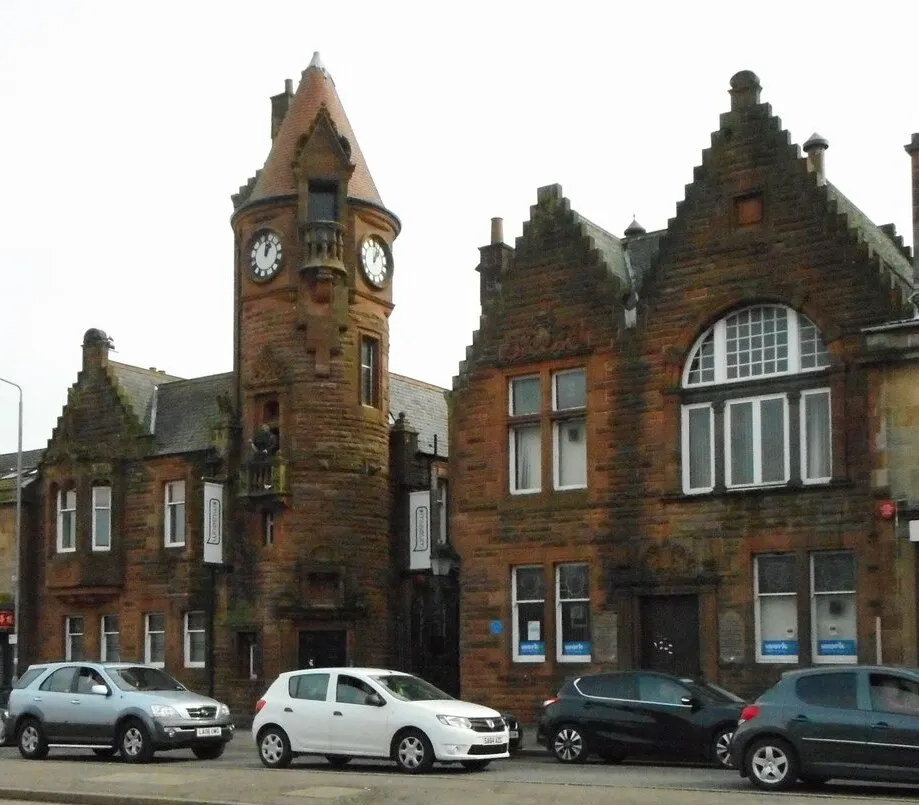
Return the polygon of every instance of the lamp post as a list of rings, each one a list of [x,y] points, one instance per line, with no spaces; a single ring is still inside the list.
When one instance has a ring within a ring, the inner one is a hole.
[[[15,387],[19,393],[18,408],[18,433],[16,479],[16,504],[14,577],[14,638],[15,644],[13,664],[13,678],[18,677],[19,654],[20,650],[18,637],[19,633],[20,604],[21,532],[22,497],[22,441],[23,419],[23,391],[21,386],[9,380],[0,377],[0,382]]]

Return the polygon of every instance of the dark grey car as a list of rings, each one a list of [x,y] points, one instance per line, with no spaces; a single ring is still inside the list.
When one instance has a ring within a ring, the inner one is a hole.
[[[799,781],[817,786],[833,778],[888,782],[919,782],[919,669],[884,666],[839,666],[814,668],[786,672],[782,679],[743,711],[732,741],[731,756],[741,775],[763,790],[787,790]]]
[[[52,746],[91,747],[99,756],[109,756],[119,752],[125,762],[148,762],[157,750],[189,748],[201,759],[217,759],[223,752],[226,744],[234,735],[234,726],[227,706],[211,698],[192,692],[160,668],[134,663],[63,662],[29,666],[10,693],[5,723],[7,735],[15,741],[23,757],[30,759],[44,758]]]

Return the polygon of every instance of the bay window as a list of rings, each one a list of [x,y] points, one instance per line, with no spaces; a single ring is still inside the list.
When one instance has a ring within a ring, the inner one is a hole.
[[[112,526],[111,509],[111,486],[94,486],[92,490],[92,550],[97,551],[107,551],[111,549]]]
[[[186,511],[185,495],[186,495],[185,481],[180,480],[165,483],[165,505],[164,528],[165,546],[170,547],[180,547],[185,545]]]
[[[545,662],[546,589],[543,569],[540,565],[531,567],[516,567],[512,569],[512,599],[513,619],[512,624],[513,658],[516,663]]]
[[[185,612],[184,623],[184,665],[188,668],[199,668],[205,666],[206,652],[206,614],[202,611]]]
[[[68,616],[65,620],[65,661],[79,661],[83,659],[84,634],[84,624],[83,617],[79,616]]]
[[[76,516],[77,498],[75,489],[62,489],[57,492],[57,550],[60,553],[76,551]]]
[[[120,619],[118,615],[103,615],[101,621],[100,658],[102,662],[120,662]]]
[[[145,616],[145,656],[144,663],[161,668],[165,666],[165,615],[161,613],[150,613]]]

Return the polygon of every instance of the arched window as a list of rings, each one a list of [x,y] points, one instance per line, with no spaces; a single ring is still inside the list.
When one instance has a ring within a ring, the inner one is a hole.
[[[778,486],[794,482],[809,484],[830,482],[831,470],[830,392],[824,375],[830,359],[822,336],[813,321],[783,305],[761,305],[737,310],[724,317],[697,340],[683,369],[682,444],[683,490],[687,493],[706,493],[715,489]]]

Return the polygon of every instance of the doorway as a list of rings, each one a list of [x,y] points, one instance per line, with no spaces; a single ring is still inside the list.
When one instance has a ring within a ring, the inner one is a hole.
[[[701,675],[699,629],[699,601],[697,595],[657,595],[641,597],[640,602],[640,634],[641,638],[640,657],[642,669],[680,675]]]
[[[308,630],[299,632],[298,657],[298,668],[302,669],[313,667],[342,667],[347,665],[347,632],[343,630]]]

